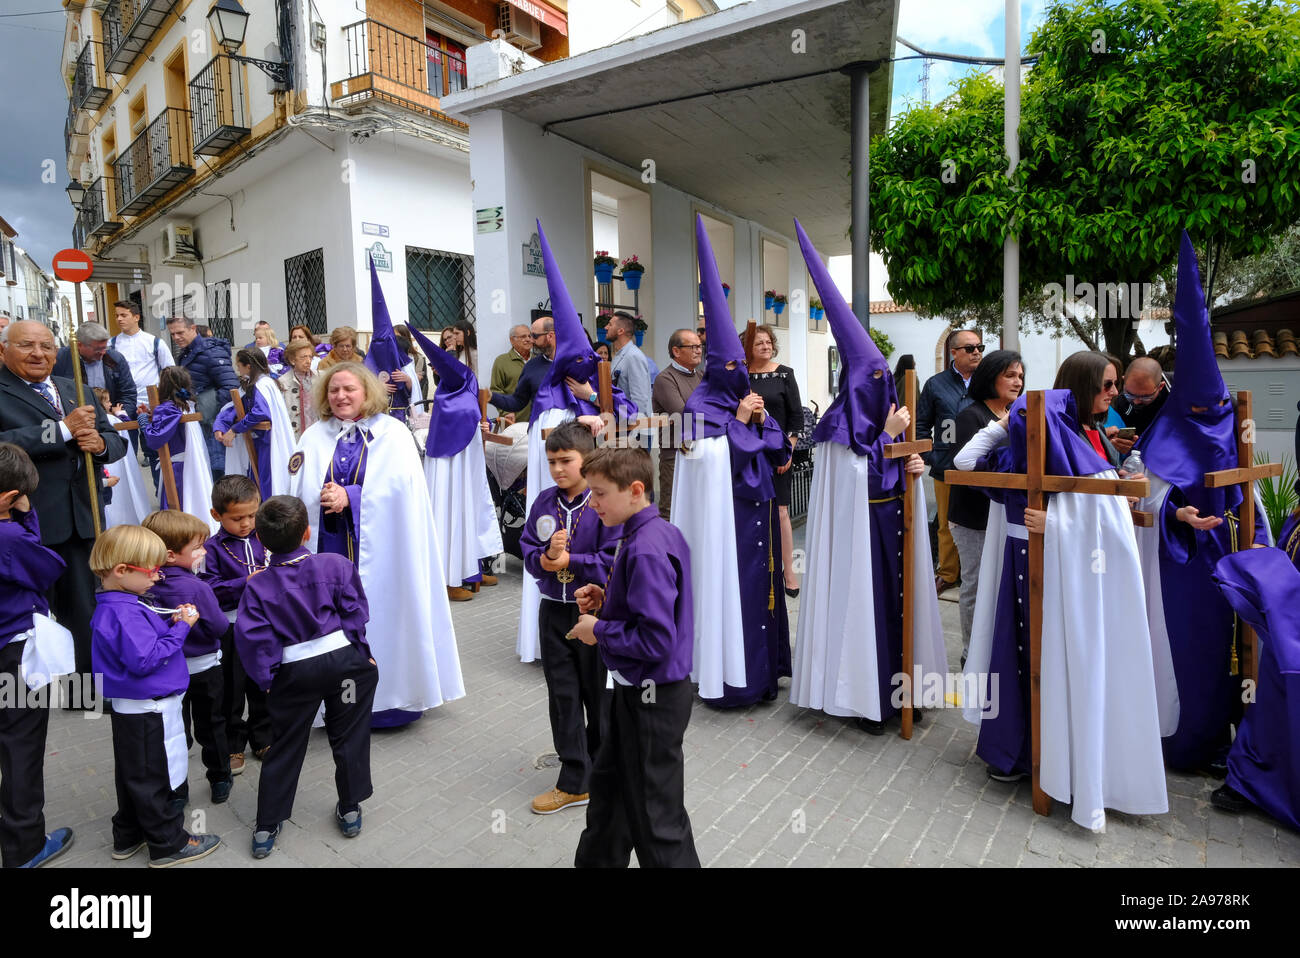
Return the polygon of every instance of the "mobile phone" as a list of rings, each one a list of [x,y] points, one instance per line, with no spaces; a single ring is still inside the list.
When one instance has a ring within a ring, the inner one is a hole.
[[[1127,440],[1131,440],[1136,437],[1137,431],[1135,427],[1125,427],[1118,430],[1116,437]]]

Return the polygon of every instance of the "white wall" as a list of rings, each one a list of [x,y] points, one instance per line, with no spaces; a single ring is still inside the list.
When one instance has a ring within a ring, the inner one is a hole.
[[[572,56],[661,28],[670,24],[666,0],[569,0],[568,11],[570,56]]]

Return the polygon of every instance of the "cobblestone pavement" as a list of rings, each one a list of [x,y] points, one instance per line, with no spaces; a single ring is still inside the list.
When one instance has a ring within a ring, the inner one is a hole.
[[[1068,808],[1058,805],[1047,819],[1032,814],[1029,786],[990,782],[974,752],[976,733],[954,709],[931,711],[908,743],[893,733],[871,738],[845,720],[794,707],[783,700],[724,713],[696,704],[686,738],[686,801],[702,863],[714,866],[1223,866],[1300,864],[1300,836],[1258,813],[1230,817],[1211,808],[1207,799],[1217,783],[1202,776],[1168,774],[1170,813],[1146,818],[1109,813],[1104,834],[1090,833],[1070,822]],[[375,733],[371,752],[375,794],[364,806],[365,831],[357,840],[344,840],[333,825],[333,765],[323,730],[314,731],[292,819],[264,866],[568,866],[586,817],[580,808],[545,817],[530,814],[530,798],[554,784],[554,770],[536,765],[551,748],[541,665],[522,665],[513,654],[522,566],[512,559],[500,585],[452,607],[468,695],[435,710],[405,729]],[[52,717],[46,762],[47,824],[76,828],[76,844],[54,867],[144,867],[144,855],[120,864],[110,861],[111,817],[116,807],[109,721],[59,711]],[[191,753],[190,776],[195,803],[187,811],[190,827],[222,834],[226,844],[199,867],[247,866],[260,764],[251,758],[226,805],[210,806],[197,747]],[[954,589],[941,602],[952,663],[960,650]],[[798,610],[791,601],[792,632]]]

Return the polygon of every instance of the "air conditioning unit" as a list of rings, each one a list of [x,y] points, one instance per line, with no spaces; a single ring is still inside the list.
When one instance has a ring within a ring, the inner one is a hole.
[[[541,47],[541,25],[537,19],[514,8],[510,3],[501,2],[498,9],[498,26],[504,39],[527,52],[533,52]]]
[[[168,223],[163,235],[163,252],[162,261],[164,265],[182,267],[192,267],[198,265],[198,260],[195,254],[195,232],[192,224],[178,221]]]

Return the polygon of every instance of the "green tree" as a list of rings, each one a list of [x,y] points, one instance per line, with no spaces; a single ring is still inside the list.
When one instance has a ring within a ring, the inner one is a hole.
[[[1005,177],[1002,87],[986,72],[965,77],[945,102],[909,109],[872,146],[872,243],[889,267],[891,295],[927,314],[974,320],[985,329],[1000,325],[1003,237],[1012,227],[1019,235],[1023,313],[1028,327],[1067,331],[1126,358],[1137,348],[1132,313],[1099,317],[1086,311],[1041,309],[1047,284],[1141,284],[1154,282],[1174,261],[1181,229],[1186,228],[1201,252],[1208,299],[1213,302],[1220,263],[1266,253],[1275,236],[1300,220],[1300,5],[1290,0],[1079,1],[1051,5],[1026,50],[1038,59],[1022,85],[1021,161],[1012,180]]]

